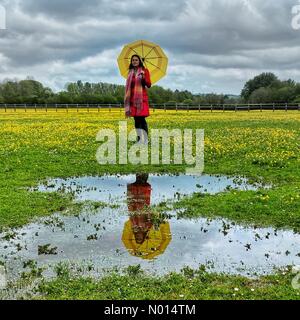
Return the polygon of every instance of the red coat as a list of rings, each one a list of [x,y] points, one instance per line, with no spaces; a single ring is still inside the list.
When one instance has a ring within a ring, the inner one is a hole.
[[[138,211],[144,208],[145,207],[149,207],[150,205],[151,193],[151,185],[148,183],[143,183],[143,184],[135,182],[127,185],[127,198],[128,210],[131,212]]]
[[[146,87],[150,88],[152,84],[151,83],[150,73],[148,69],[146,68],[145,67],[144,72],[145,72],[144,79],[142,82],[143,88],[143,106],[140,113],[137,113],[137,109],[133,104],[133,94],[135,82],[135,75],[133,75],[132,82],[131,92],[130,109],[130,115],[131,117],[140,116],[148,117],[150,115],[149,110],[149,106],[148,95]]]

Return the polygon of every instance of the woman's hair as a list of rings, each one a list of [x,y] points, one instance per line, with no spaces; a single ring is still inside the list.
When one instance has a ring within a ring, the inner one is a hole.
[[[137,173],[136,176],[136,183],[139,184],[146,184],[149,176],[149,174],[145,173]]]
[[[134,68],[132,62],[133,57],[138,57],[139,61],[140,61],[139,66],[140,67],[144,68],[144,66],[142,60],[139,55],[135,54],[133,56],[132,54],[131,61],[129,66],[129,70],[133,69]]]

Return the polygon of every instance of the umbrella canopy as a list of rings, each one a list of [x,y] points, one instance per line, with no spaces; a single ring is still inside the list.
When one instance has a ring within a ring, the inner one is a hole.
[[[122,76],[127,79],[128,75],[128,70],[130,63],[132,55],[136,54],[140,56],[143,62],[145,67],[149,70],[151,76],[151,80],[152,84],[157,82],[166,75],[168,63],[168,58],[160,47],[160,46],[154,43],[144,40],[139,40],[125,45],[121,53],[118,58],[118,65]]]
[[[132,228],[132,223],[130,220],[125,223],[122,238],[123,243],[129,252],[129,253],[133,255],[141,258],[150,260],[163,253],[169,244],[171,240],[172,236],[171,235],[169,222],[167,222],[160,224],[159,229],[155,230],[153,226],[149,231],[147,238],[142,244],[137,244]]]

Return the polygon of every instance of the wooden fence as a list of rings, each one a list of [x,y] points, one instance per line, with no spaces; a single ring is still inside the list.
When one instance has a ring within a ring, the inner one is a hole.
[[[171,104],[166,103],[162,104],[150,104],[150,106],[153,111],[158,110],[172,110],[179,111],[177,110],[194,111],[212,111],[236,111],[246,111],[257,110],[261,111],[266,110],[273,110],[271,111],[282,110],[288,111],[295,110],[300,111],[300,104],[292,103],[287,103],[241,104],[180,104],[182,103],[175,104]],[[56,112],[60,110],[64,110],[68,113],[70,109],[71,110],[79,112],[79,110],[85,110],[88,112],[91,110],[96,110],[100,112],[102,108],[110,111],[118,109],[122,112],[123,110],[123,104],[90,104],[85,104],[0,104],[0,112],[14,111],[15,112],[18,110],[23,110],[27,113],[27,110],[35,110],[36,113],[40,110],[48,111],[49,110],[55,110]]]

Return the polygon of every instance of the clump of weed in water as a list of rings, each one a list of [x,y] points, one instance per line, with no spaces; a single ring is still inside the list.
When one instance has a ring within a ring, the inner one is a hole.
[[[44,245],[39,245],[38,248],[38,255],[43,255],[41,254],[50,255],[56,255],[57,253],[57,247],[51,247],[51,244],[48,244]]]
[[[8,241],[12,239],[15,239],[17,235],[18,234],[14,231],[9,231],[1,238],[4,240]]]
[[[25,271],[21,273],[21,277],[23,280],[27,280],[37,278],[42,277],[42,272],[46,269],[44,268],[38,267],[38,265],[36,261],[33,260],[23,261],[23,269],[27,268],[31,269],[29,271]]]
[[[133,277],[143,274],[143,270],[141,269],[141,265],[140,264],[136,265],[128,266],[125,270],[126,273],[130,276],[135,276]]]
[[[55,265],[54,270],[57,276],[57,277],[64,278],[70,278],[70,270],[69,266],[67,262],[59,262],[59,263]]]

